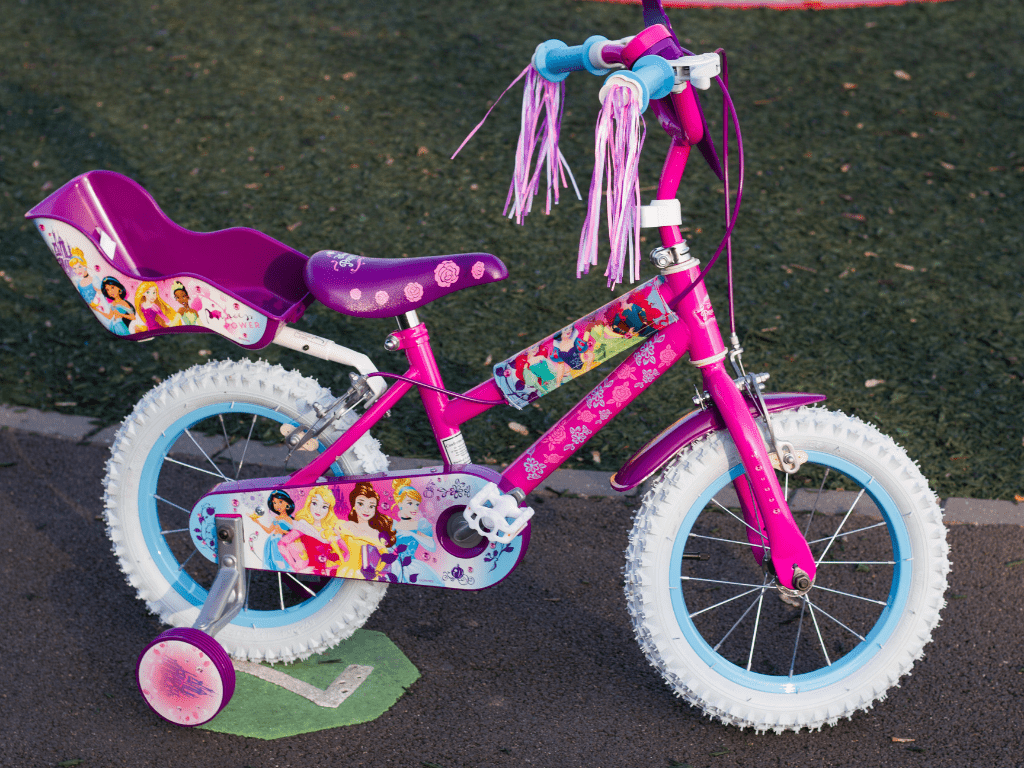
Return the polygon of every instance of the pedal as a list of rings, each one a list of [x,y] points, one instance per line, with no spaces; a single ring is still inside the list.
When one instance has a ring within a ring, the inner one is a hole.
[[[463,514],[469,526],[482,536],[493,542],[507,544],[522,532],[535,513],[531,507],[520,507],[514,496],[502,493],[494,483],[489,483],[471,498]]]

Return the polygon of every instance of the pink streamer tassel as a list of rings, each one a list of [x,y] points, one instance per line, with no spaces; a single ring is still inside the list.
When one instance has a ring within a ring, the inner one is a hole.
[[[577,277],[589,272],[590,266],[598,264],[598,234],[603,196],[607,198],[607,222],[610,246],[608,265],[605,272],[610,289],[622,281],[625,263],[629,257],[629,278],[632,283],[639,279],[640,249],[640,231],[638,209],[640,202],[639,179],[639,159],[646,134],[646,126],[641,115],[639,96],[631,86],[623,85],[610,87],[602,106],[595,129],[595,165],[588,200],[588,209],[581,236],[577,267]]]
[[[578,199],[582,198],[571,171],[558,146],[564,94],[564,82],[552,83],[543,78],[531,64],[526,73],[521,122],[521,130],[517,147],[513,177],[503,213],[520,224],[531,211],[534,197],[538,192],[542,172],[546,181],[546,195],[545,214],[550,214],[552,203],[559,203],[559,186],[568,188],[567,173]]]

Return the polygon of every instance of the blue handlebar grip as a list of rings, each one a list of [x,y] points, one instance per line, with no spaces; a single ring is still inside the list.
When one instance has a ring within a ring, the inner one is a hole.
[[[597,35],[589,38],[581,45],[571,47],[556,39],[549,40],[537,46],[533,58],[533,64],[540,75],[550,82],[562,82],[571,72],[585,70],[597,75],[605,74],[606,70],[593,65],[590,60],[590,50],[594,44],[608,41],[605,37]]]
[[[632,68],[632,72],[639,77],[646,87],[651,99],[658,99],[668,96],[675,84],[675,75],[674,71],[667,61],[659,56],[652,55],[643,57],[636,61]]]
[[[659,56],[644,56],[636,62],[632,70],[623,70],[617,72],[607,80],[602,88],[600,97],[603,104],[606,91],[618,81],[629,81],[638,85],[641,92],[641,112],[646,112],[651,99],[657,99],[669,95],[675,83],[675,74],[671,66]]]

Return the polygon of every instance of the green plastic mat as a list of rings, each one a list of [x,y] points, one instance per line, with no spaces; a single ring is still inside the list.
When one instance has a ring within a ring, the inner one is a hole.
[[[328,651],[290,665],[259,665],[279,681],[275,683],[236,668],[236,690],[227,707],[211,722],[201,727],[212,731],[269,740],[374,720],[387,711],[421,675],[409,659],[383,633],[358,629],[351,637]]]

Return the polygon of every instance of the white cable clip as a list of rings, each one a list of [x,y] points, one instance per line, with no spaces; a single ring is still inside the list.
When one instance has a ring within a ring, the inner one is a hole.
[[[502,493],[494,483],[487,483],[469,502],[463,514],[470,527],[478,533],[491,541],[506,544],[510,542],[524,530],[535,511],[529,507],[521,507],[512,495]]]
[[[721,59],[719,54],[714,52],[691,56],[686,56],[667,62],[672,66],[675,76],[675,85],[671,91],[680,92],[685,90],[687,80],[697,89],[705,90],[710,88],[711,79],[721,74]]]
[[[640,228],[648,228],[674,226],[680,226],[682,222],[681,205],[679,199],[656,199],[646,206],[640,206]]]

